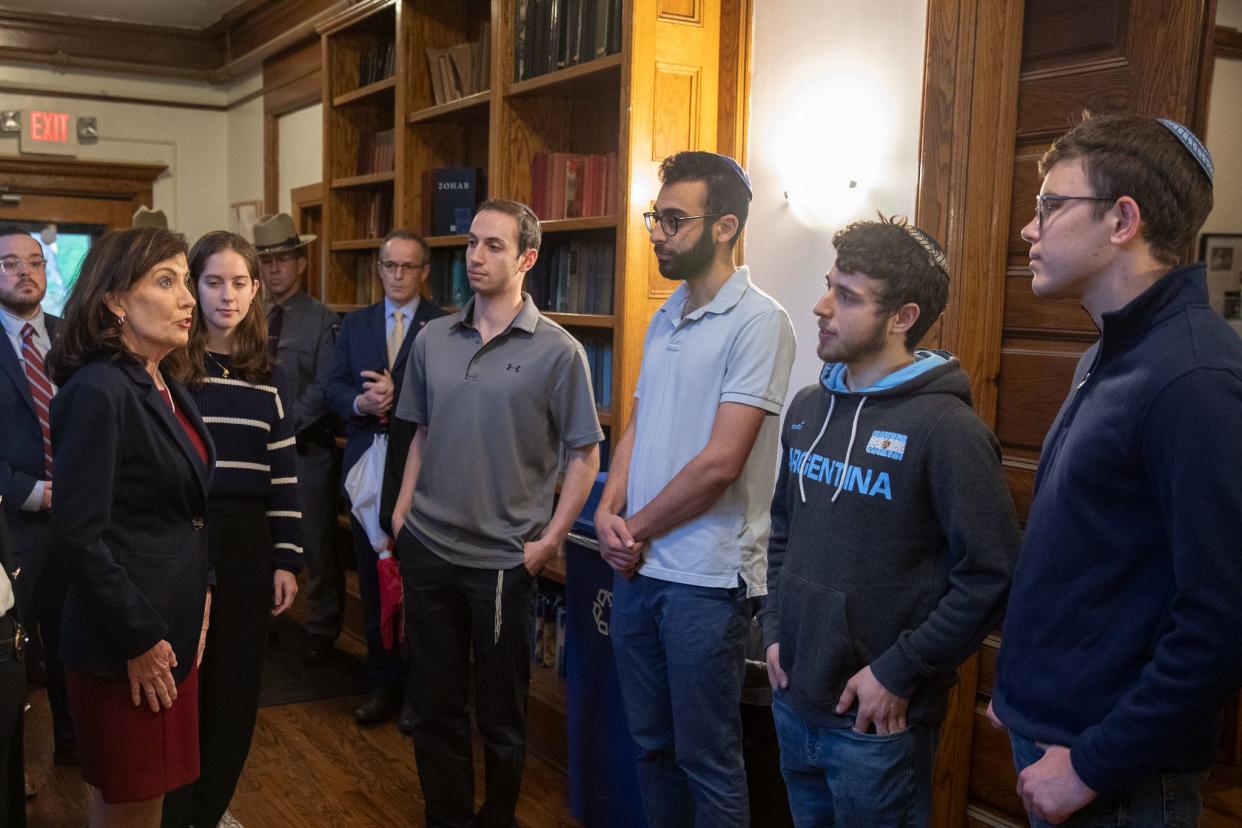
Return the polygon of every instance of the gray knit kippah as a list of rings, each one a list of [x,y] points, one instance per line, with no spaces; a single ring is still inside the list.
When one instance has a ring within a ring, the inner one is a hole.
[[[931,264],[943,274],[945,278],[949,278],[947,257],[939,243],[927,233],[914,225],[907,223],[900,225],[920,246],[926,254]]]
[[[1165,118],[1156,119],[1169,130],[1182,144],[1185,148],[1194,158],[1206,175],[1210,183],[1214,181],[1214,166],[1210,154],[1205,146],[1191,130],[1178,122]]]

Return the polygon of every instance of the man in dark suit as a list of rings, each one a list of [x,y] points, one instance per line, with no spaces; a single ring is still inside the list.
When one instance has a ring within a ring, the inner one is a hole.
[[[0,321],[5,335],[0,350],[0,427],[0,494],[12,536],[14,565],[19,574],[14,583],[17,610],[31,633],[41,635],[54,734],[54,761],[59,764],[76,764],[77,750],[59,650],[60,621],[67,589],[63,566],[49,566],[50,524],[53,484],[48,404],[57,390],[48,377],[43,363],[60,319],[44,313],[40,305],[46,292],[46,263],[40,243],[18,225],[4,224],[0,226]]]
[[[346,425],[347,439],[342,465],[342,480],[370,446],[376,434],[387,431],[390,437],[384,501],[389,505],[379,513],[387,527],[414,426],[396,420],[390,430],[390,412],[400,391],[411,342],[427,321],[443,315],[442,310],[419,296],[430,266],[430,250],[420,235],[400,228],[389,233],[380,247],[377,270],[384,287],[385,299],[347,315],[342,323],[326,391],[329,406]],[[380,610],[376,552],[356,519],[352,523],[360,591],[364,609],[371,694],[355,712],[355,719],[362,724],[380,723],[402,703],[403,667],[398,653],[384,649],[380,628]],[[413,711],[405,704],[399,722],[402,732],[410,732]]]

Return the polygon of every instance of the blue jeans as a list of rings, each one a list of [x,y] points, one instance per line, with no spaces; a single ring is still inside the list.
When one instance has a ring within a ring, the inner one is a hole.
[[[1198,825],[1202,809],[1201,787],[1208,777],[1208,771],[1189,773],[1156,773],[1142,779],[1123,792],[1099,797],[1060,824],[1060,828],[1160,828],[1193,828]],[[1009,730],[1015,768],[1018,773],[1041,758],[1045,751],[1031,740]],[[1050,824],[1028,813],[1031,828],[1045,828]]]
[[[749,826],[749,807],[742,748],[740,701],[744,659],[743,646],[749,623],[744,588],[710,588],[663,581],[639,575],[631,579],[617,575],[614,579],[610,632],[628,724],[639,749],[638,776],[647,823],[655,828],[674,828],[693,825],[727,828]]]
[[[929,824],[932,794],[932,772],[939,727],[912,723],[903,731],[886,735],[856,733],[851,726],[818,726],[803,719],[776,693],[773,699],[773,715],[780,747],[781,767],[795,824],[799,828],[861,827],[890,828],[920,828]]]

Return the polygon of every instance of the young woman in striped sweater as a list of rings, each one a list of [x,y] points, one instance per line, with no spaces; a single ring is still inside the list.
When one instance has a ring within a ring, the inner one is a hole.
[[[285,612],[297,592],[296,573],[303,567],[295,468],[295,438],[277,389],[283,386],[267,349],[267,327],[260,300],[259,263],[255,249],[245,238],[221,230],[204,235],[190,251],[189,266],[198,305],[187,349],[192,371],[188,384],[218,450],[208,501],[209,555],[217,578],[200,682],[200,779],[165,797],[164,826],[215,826],[225,813],[247,757],[255,724],[269,617]]]

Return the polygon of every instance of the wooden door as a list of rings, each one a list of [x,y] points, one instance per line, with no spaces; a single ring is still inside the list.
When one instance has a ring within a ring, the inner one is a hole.
[[[1031,293],[1026,244],[1018,233],[1031,217],[1041,182],[1036,163],[1053,139],[1078,121],[1084,111],[1172,117],[1201,133],[1216,0],[1024,0],[1020,39],[998,10],[1012,3],[930,0],[919,222],[947,240],[957,284],[942,332],[942,345],[959,354],[971,372],[977,407],[1002,441],[1004,471],[1021,518],[1025,521],[1043,438],[1069,388],[1076,361],[1097,335],[1089,317],[1077,306],[1039,300]],[[938,771],[936,824],[943,826],[1025,825],[1006,737],[988,726],[983,712],[988,704],[1001,635],[988,637],[977,660],[967,665],[945,731]],[[995,65],[984,73],[952,56],[966,45],[973,61]]]

